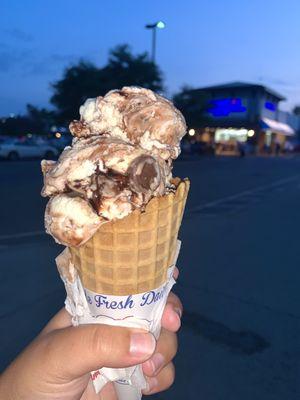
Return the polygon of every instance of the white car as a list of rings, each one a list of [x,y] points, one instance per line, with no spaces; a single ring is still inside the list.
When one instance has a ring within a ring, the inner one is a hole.
[[[13,161],[24,158],[41,158],[52,159],[58,157],[58,150],[54,147],[46,143],[38,144],[33,141],[26,141],[22,142],[18,140],[8,140],[0,142],[0,157],[8,159]]]

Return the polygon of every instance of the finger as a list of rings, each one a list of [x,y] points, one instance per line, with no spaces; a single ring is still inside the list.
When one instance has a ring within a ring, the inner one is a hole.
[[[173,276],[175,280],[177,280],[179,275],[179,269],[175,266],[173,273]]]
[[[105,385],[103,389],[101,390],[100,395],[100,400],[118,400],[118,398],[112,382],[109,382],[109,383]]]
[[[81,400],[98,400],[100,399],[100,395],[96,393],[92,382],[91,379],[90,379],[86,388],[86,389],[80,399]],[[112,400],[108,398],[107,400]]]
[[[146,378],[148,386],[148,390],[143,390],[143,394],[147,395],[152,394],[166,390],[173,384],[175,377],[175,368],[173,364],[174,363],[169,363],[160,373],[160,374],[155,377],[152,377]]]
[[[72,326],[71,317],[71,315],[67,312],[65,308],[62,308],[48,323],[40,333],[40,336],[43,336],[57,329],[62,329],[67,327]]]
[[[178,346],[177,335],[174,333],[164,329],[162,329],[161,333],[156,346],[155,353],[146,361],[142,365],[143,372],[147,376],[156,376],[165,366],[169,364],[176,354]]]
[[[170,292],[167,301],[167,303],[172,304],[172,305],[174,309],[179,315],[180,316],[182,315],[183,307],[183,306],[179,298],[174,292]]]
[[[90,379],[86,389],[80,399],[81,400],[118,400],[117,397],[113,384],[110,382],[106,384],[100,392],[101,393],[96,393],[95,389],[91,380]]]
[[[181,325],[181,318],[183,310],[182,304],[178,297],[173,293],[171,292],[168,297],[167,301],[162,317],[161,323],[164,328],[174,332],[178,331]]]
[[[39,347],[39,354],[41,365],[47,365],[48,371],[56,371],[57,377],[68,380],[81,376],[93,370],[99,369],[103,367],[120,368],[139,364],[149,358],[153,353],[155,348],[156,342],[152,334],[126,328],[97,324],[90,324],[56,330],[46,335],[39,341],[32,346]]]

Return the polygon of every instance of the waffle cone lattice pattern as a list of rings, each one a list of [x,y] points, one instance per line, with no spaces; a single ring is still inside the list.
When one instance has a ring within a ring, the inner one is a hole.
[[[79,274],[84,287],[97,293],[116,295],[125,295],[141,293],[158,287],[166,281],[167,270],[172,263],[175,254],[178,234],[189,188],[189,180],[179,181],[176,192],[157,198],[153,198],[146,207],[144,212],[136,210],[124,219],[112,221],[101,226],[94,236],[87,242],[78,248],[70,248],[72,260]]]

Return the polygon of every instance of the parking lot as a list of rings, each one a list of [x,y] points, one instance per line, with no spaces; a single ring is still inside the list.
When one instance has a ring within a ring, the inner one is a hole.
[[[176,359],[177,375],[173,389],[153,397],[159,399],[254,400],[298,399],[300,394],[299,379],[300,320],[299,305],[300,300],[299,283],[300,278],[298,262],[300,254],[298,234],[300,223],[299,205],[300,199],[300,161],[299,157],[283,158],[194,158],[177,162],[175,170],[177,175],[190,177],[192,185],[181,233],[183,245],[178,265],[181,272],[176,289],[184,304],[185,310],[181,332],[179,353]],[[1,299],[0,308],[1,370],[5,367],[38,332],[50,317],[64,304],[64,290],[55,267],[54,258],[62,249],[43,232],[43,212],[46,201],[39,196],[42,180],[38,161],[7,162],[0,162],[1,197],[0,218]]]

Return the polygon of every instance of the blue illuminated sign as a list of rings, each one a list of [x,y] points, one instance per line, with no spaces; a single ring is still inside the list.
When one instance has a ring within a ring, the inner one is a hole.
[[[229,98],[225,99],[214,99],[210,101],[207,111],[209,113],[216,117],[223,116],[227,116],[231,114],[232,113],[242,113],[246,111],[246,106],[245,108],[242,104],[242,100],[239,98]]]
[[[266,101],[265,104],[265,108],[269,110],[274,112],[275,110],[276,112],[276,105],[273,103]]]

